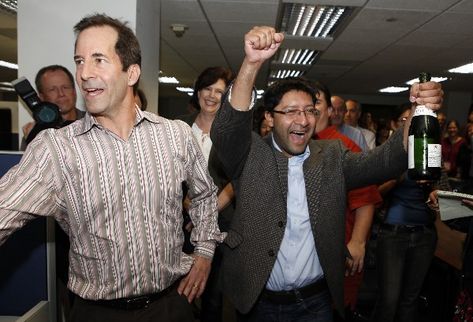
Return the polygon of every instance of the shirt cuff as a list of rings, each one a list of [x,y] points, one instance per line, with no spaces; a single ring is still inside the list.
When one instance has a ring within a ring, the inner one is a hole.
[[[255,88],[253,88],[252,93],[250,105],[248,109],[249,110],[250,110],[255,106],[256,102],[257,93]],[[233,85],[233,84],[234,83],[230,84],[228,91],[228,100],[230,103],[231,105],[231,97]],[[238,111],[244,111],[244,110],[237,108],[232,105],[233,108]]]
[[[204,242],[198,242],[194,250],[195,253],[203,257],[210,259],[212,259],[215,251],[216,246],[216,242],[214,241],[206,241]]]

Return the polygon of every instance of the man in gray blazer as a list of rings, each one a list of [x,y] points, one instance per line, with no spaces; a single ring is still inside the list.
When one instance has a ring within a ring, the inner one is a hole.
[[[271,85],[266,92],[264,100],[266,117],[273,127],[273,133],[265,139],[252,132],[252,102],[254,98],[253,88],[260,66],[276,52],[285,36],[270,27],[255,27],[245,35],[245,57],[236,80],[230,88],[224,103],[212,125],[211,138],[228,175],[232,178],[236,192],[237,208],[224,244],[223,289],[238,311],[240,321],[332,321],[332,303],[343,315],[343,282],[345,257],[349,256],[344,244],[344,218],[347,190],[383,181],[405,171],[407,160],[405,149],[408,131],[398,131],[388,143],[368,153],[352,153],[346,150],[338,140],[312,141],[312,137],[319,112],[314,108],[317,90],[301,80],[283,80]],[[443,93],[438,83],[413,84],[410,101],[436,109],[440,108]]]

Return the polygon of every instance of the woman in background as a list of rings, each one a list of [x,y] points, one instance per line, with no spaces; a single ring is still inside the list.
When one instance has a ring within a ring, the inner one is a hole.
[[[459,123],[455,120],[450,120],[447,124],[447,137],[442,139],[442,155],[443,165],[449,177],[460,178],[462,169],[461,168],[463,164],[462,160],[465,153],[468,154],[468,147],[466,142],[464,138],[460,134],[459,128]]]
[[[208,168],[216,186],[218,187],[218,195],[219,227],[221,231],[227,231],[234,209],[234,192],[230,179],[226,176],[221,163],[212,144],[209,133],[217,112],[221,105],[221,100],[226,88],[232,80],[232,72],[224,67],[209,67],[202,72],[198,77],[195,83],[194,92],[190,104],[198,111],[179,118],[191,126],[193,134],[197,140],[207,162]],[[202,303],[200,317],[200,322],[222,321],[222,315],[223,297],[218,285],[218,277],[222,258],[222,254],[219,247],[217,246],[212,263],[211,271],[207,283],[206,288],[202,296]],[[185,228],[188,234],[192,228],[192,223],[189,221]],[[187,211],[189,204],[187,196],[184,201],[184,207]],[[187,251],[193,251],[188,248]]]

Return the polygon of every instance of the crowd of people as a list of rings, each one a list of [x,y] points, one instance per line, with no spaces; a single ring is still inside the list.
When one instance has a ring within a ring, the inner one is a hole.
[[[358,290],[362,281],[366,249],[376,211],[384,204],[387,210],[380,229],[378,251],[380,293],[372,321],[417,321],[416,302],[434,250],[437,236],[433,224],[435,216],[425,203],[426,197],[435,188],[406,179],[408,129],[415,106],[420,103],[436,111],[441,108],[443,97],[441,86],[436,81],[412,85],[406,105],[383,127],[368,113],[363,113],[360,102],[331,94],[327,86],[316,80],[290,78],[277,81],[267,88],[260,107],[256,106],[255,82],[262,65],[274,55],[284,41],[284,35],[269,27],[254,27],[244,36],[245,57],[236,76],[224,67],[208,67],[196,79],[191,104],[196,112],[172,121],[146,111],[146,98],[138,88],[141,70],[141,52],[138,40],[126,23],[103,14],[95,14],[83,18],[74,27],[76,38],[74,47],[75,79],[84,99],[86,112],[79,112],[75,107],[76,94],[72,76],[65,68],[56,65],[43,68],[38,74],[36,86],[42,98],[58,105],[65,120],[74,121],[60,128],[43,130],[28,144],[21,162],[0,179],[0,244],[30,220],[42,216],[54,216],[70,244],[66,250],[69,261],[65,280],[71,301],[66,321],[83,321],[223,321],[224,296],[235,310],[238,321],[351,321],[356,307]],[[445,121],[442,145],[445,173],[454,178],[468,180],[471,160],[470,139],[464,138],[458,121]],[[473,125],[468,125],[465,132],[473,136]],[[34,123],[23,127],[26,135]]]

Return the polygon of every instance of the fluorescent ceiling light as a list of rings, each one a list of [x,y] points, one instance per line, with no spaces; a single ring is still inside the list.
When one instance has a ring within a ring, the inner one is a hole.
[[[342,20],[342,16],[346,15],[351,11],[350,7],[319,5],[312,5],[292,3],[285,3],[281,29],[290,35],[299,36],[322,37],[322,38],[331,36],[339,25]]]
[[[13,87],[12,85],[11,82],[0,82],[0,85],[3,86],[14,88]]]
[[[4,10],[10,13],[12,13],[16,14],[17,10],[17,0],[1,0],[0,3],[0,10]]]
[[[180,82],[174,77],[170,77],[163,76],[159,77],[159,82],[167,84],[177,84]]]
[[[313,50],[307,49],[286,49],[282,52],[282,56],[281,63],[286,64],[290,64],[309,65],[313,63],[318,54],[318,52]]]
[[[431,81],[438,82],[442,82],[448,79],[447,77],[431,77]],[[412,85],[414,83],[419,81],[418,78],[417,78],[410,80],[405,83],[408,85]]]
[[[459,73],[466,74],[473,73],[473,63],[471,63],[461,66],[448,70],[449,72],[454,73]]]
[[[406,91],[410,88],[408,87],[403,87],[391,86],[379,90],[379,92],[386,93],[397,93],[401,92]]]
[[[302,76],[304,72],[305,71],[297,70],[288,69],[284,70],[280,70],[272,71],[270,75],[271,78],[283,79],[289,77],[295,77]]]
[[[18,69],[18,65],[16,64],[11,63],[1,60],[0,61],[0,66],[12,69],[16,69],[16,70]]]
[[[177,90],[181,92],[189,93],[193,93],[194,89],[189,87],[176,87],[176,91]]]
[[[0,90],[2,91],[13,92],[15,91],[15,89],[11,87],[4,87],[0,86]]]

